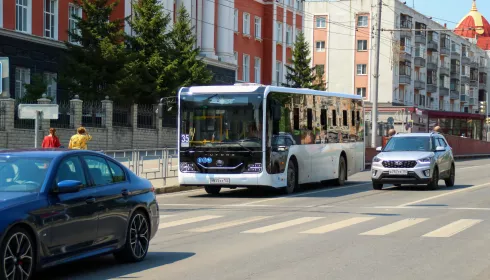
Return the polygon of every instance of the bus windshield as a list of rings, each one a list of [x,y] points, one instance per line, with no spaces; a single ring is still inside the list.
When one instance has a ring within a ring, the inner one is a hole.
[[[211,94],[183,95],[180,98],[180,146],[183,150],[193,147],[239,147],[249,150],[260,150],[262,146],[262,134],[263,98],[263,94],[225,93],[209,93]]]

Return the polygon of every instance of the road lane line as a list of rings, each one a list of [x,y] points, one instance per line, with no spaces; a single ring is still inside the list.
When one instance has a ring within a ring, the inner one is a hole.
[[[302,217],[304,218],[300,218],[288,221],[275,224],[250,230],[242,232],[243,233],[264,233],[289,227],[321,219],[324,217]]]
[[[176,215],[160,215],[160,219],[162,219],[174,216]]]
[[[207,215],[206,216],[202,216],[191,218],[174,221],[160,224],[159,229],[163,229],[177,226],[184,225],[192,223],[204,221],[219,218],[223,216],[219,216]]]
[[[300,233],[311,234],[322,234],[337,230],[364,222],[374,219],[376,218],[374,217],[354,217],[356,218],[352,218],[345,220],[333,223],[323,226],[304,231]]]
[[[425,237],[450,237],[471,227],[481,222],[482,222],[482,220],[476,219],[461,219],[459,220],[454,222],[435,230],[424,235],[422,236]]]
[[[398,207],[408,206],[411,205],[426,201],[442,197],[458,193],[467,191],[472,190],[490,185],[490,183],[486,183],[484,184],[478,185],[461,189],[448,192],[438,195],[426,198],[411,202],[398,205]]]
[[[214,225],[206,226],[194,229],[188,230],[190,232],[202,232],[200,233],[223,229],[235,226],[237,226],[245,224],[262,220],[268,218],[270,218],[270,216],[256,216],[254,217],[250,217],[243,219],[226,222]]]
[[[401,230],[425,221],[429,219],[425,218],[408,218],[410,219],[405,219],[376,229],[366,232],[359,234],[362,235],[385,235]]]

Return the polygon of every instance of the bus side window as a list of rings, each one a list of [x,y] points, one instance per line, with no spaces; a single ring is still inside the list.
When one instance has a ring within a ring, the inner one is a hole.
[[[321,109],[321,118],[320,116],[321,126],[324,128],[322,129],[326,129],[327,121],[327,110],[325,109]]]
[[[298,130],[300,129],[299,120],[299,108],[294,108],[293,111],[293,128],[294,130]]]

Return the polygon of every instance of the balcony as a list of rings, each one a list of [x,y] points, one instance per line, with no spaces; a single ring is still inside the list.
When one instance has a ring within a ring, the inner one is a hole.
[[[412,51],[411,47],[401,46],[400,47],[400,61],[411,61],[412,55],[411,53]]]
[[[460,102],[463,103],[467,103],[469,100],[469,96],[464,94],[461,94],[460,97]]]
[[[426,65],[426,59],[423,57],[419,55],[417,55],[417,51],[415,57],[414,62],[415,66],[421,67],[425,67]]]
[[[410,20],[401,20],[400,23],[400,37],[403,38],[411,38],[412,36],[412,21]]]
[[[451,68],[451,79],[461,80],[460,79],[461,73],[459,67],[460,66],[454,67],[454,64]]]
[[[439,71],[440,75],[445,76],[449,76],[450,74],[450,68],[449,64],[447,64],[443,63],[440,68]]]
[[[415,39],[415,43],[417,44],[421,44],[425,45],[426,43],[427,38],[426,35],[421,33],[422,34],[417,34],[417,33],[416,31]]]
[[[462,84],[469,84],[470,81],[469,76],[462,74],[460,78]]]
[[[433,93],[437,92],[437,85],[433,83],[428,83],[426,87],[427,87],[426,91],[429,93]]]
[[[470,68],[474,69],[478,69],[479,67],[479,62],[474,58],[472,59],[470,59]]]
[[[406,74],[402,73],[400,73],[399,80],[399,82],[400,84],[409,85],[411,84],[411,75]]]
[[[457,59],[459,60],[461,56],[461,51],[457,48],[452,48],[451,53],[451,58],[453,59]]]
[[[468,56],[467,57],[464,53],[461,60],[461,61],[463,65],[469,65],[471,64],[471,60]]]
[[[450,99],[454,99],[455,100],[459,99],[460,95],[460,94],[459,90],[455,89],[451,89],[450,92]]]
[[[426,88],[426,84],[424,80],[422,79],[419,79],[415,80],[414,84],[414,88],[418,90],[424,90]]]
[[[438,62],[437,57],[433,56],[428,56],[427,61],[427,69],[430,70],[437,70],[438,66]]]
[[[479,84],[479,89],[483,89],[486,90],[486,82],[484,81],[480,81]]]
[[[437,42],[433,40],[429,39],[427,43],[427,49],[433,51],[433,52],[437,52],[439,51],[438,48],[439,47]]]
[[[483,73],[487,73],[487,67],[483,65],[480,64],[479,67],[479,72]]]
[[[448,96],[449,94],[449,88],[443,87],[445,86],[440,86],[439,89],[439,95],[442,96]]]
[[[477,103],[476,99],[471,97],[469,99],[469,105],[473,105],[473,106],[478,104],[475,103]]]
[[[448,44],[441,44],[440,54],[446,56],[451,54],[451,50],[449,45],[448,47]]]
[[[479,87],[478,80],[471,80],[473,78],[470,78],[470,82],[471,83],[469,83],[471,87],[478,87],[478,85]]]

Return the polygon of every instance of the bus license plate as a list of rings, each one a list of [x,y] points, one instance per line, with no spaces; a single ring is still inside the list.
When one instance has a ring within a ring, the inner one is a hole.
[[[230,184],[230,179],[228,178],[211,178],[210,180],[210,184]]]
[[[389,170],[389,175],[407,175],[408,173],[408,171],[406,170],[400,170],[394,169],[396,170]]]

